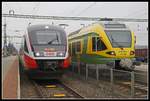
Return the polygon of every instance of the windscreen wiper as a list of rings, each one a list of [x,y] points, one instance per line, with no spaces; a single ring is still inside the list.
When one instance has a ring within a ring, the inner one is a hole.
[[[58,39],[58,35],[56,33],[56,38],[55,38],[47,43],[49,44],[53,43],[52,42],[56,40],[59,41]]]
[[[123,48],[123,46],[119,45],[118,42],[116,42],[112,36],[111,34],[112,43],[115,43],[119,48]]]

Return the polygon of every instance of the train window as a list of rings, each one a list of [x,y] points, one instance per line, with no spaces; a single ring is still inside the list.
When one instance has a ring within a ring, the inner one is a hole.
[[[107,49],[105,45],[102,40],[98,37],[92,37],[92,51],[101,51]]]
[[[92,51],[96,51],[97,50],[96,43],[96,37],[92,37]]]
[[[55,30],[57,31],[51,30],[40,30],[42,31],[38,30],[38,31],[34,31],[30,32],[32,34],[29,34],[31,39],[31,43],[34,44],[47,44],[52,45],[56,44],[54,45],[58,44],[56,45],[60,44],[64,44],[66,41],[65,37],[64,39],[65,35],[63,32],[59,31]]]
[[[28,53],[29,53],[28,50],[26,42],[26,40],[24,40],[24,51]]]
[[[59,33],[55,31],[47,31],[49,32],[43,31],[38,31],[36,32],[37,42],[40,44],[48,44],[46,43],[51,44],[60,44],[60,40],[61,42],[60,37],[60,33]]]
[[[72,57],[71,47],[71,43],[69,43],[69,53]]]
[[[131,47],[132,40],[131,33],[130,31],[126,31],[122,30],[123,31],[119,30],[105,30],[106,34],[108,37],[112,45],[112,47],[118,48],[116,47]]]
[[[75,53],[75,42],[73,42],[72,45],[72,54],[74,57]]]
[[[77,42],[76,43],[76,52],[81,52],[81,42],[79,41]]]

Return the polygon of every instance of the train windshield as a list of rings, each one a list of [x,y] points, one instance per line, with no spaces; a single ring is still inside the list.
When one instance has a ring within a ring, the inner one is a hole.
[[[31,34],[32,35],[31,39],[32,37],[32,44],[47,44],[52,45],[61,44],[65,43],[63,41],[65,40],[61,38],[65,37],[63,35],[65,34],[61,34],[59,31],[55,31],[47,30],[45,31],[37,31]]]
[[[119,48],[127,47],[131,47],[131,32],[130,31],[126,31],[112,30],[107,30],[105,31],[113,47],[121,47]]]

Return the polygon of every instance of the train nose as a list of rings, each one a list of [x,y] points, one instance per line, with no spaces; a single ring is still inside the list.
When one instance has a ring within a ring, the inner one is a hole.
[[[124,50],[121,50],[117,52],[117,55],[120,56],[124,57],[128,55],[128,51]]]
[[[39,57],[64,57],[66,54],[66,49],[65,51],[66,46],[64,45],[60,45],[62,46],[58,45],[54,46],[48,45],[33,45],[34,51],[34,56]]]

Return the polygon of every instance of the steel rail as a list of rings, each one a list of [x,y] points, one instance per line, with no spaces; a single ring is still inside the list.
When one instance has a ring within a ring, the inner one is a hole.
[[[75,96],[75,97],[80,98],[85,98],[83,96],[78,93],[78,92],[74,90],[70,87],[68,86],[64,83],[60,81],[60,85],[64,88],[69,92]]]

